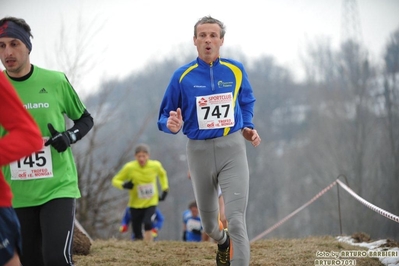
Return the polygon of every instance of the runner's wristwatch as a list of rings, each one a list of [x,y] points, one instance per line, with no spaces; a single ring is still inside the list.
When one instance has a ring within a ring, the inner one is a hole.
[[[71,140],[71,144],[75,143],[77,141],[77,137],[75,133],[71,131],[67,131],[70,139]]]

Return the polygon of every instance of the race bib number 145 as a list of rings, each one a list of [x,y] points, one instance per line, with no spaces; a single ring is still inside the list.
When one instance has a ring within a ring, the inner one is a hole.
[[[50,146],[43,146],[42,150],[41,150],[21,159],[14,162],[10,164],[11,178],[13,180],[29,180],[41,178],[48,178],[53,177],[53,170],[52,163],[51,150]]]

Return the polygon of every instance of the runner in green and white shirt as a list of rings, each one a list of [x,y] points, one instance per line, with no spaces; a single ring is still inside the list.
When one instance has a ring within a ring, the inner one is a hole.
[[[24,266],[35,265],[73,265],[72,261],[71,246],[73,238],[73,232],[76,198],[80,197],[76,167],[70,145],[75,143],[87,134],[93,125],[93,119],[64,74],[60,72],[43,69],[31,64],[29,58],[32,47],[30,40],[31,34],[29,25],[22,19],[7,17],[0,20],[0,57],[3,64],[6,69],[5,73],[15,88],[25,107],[33,117],[40,128],[44,144],[41,150],[30,155],[3,168],[4,175],[13,192],[13,206],[20,221],[23,242],[21,261]],[[74,122],[72,128],[67,129],[65,116]],[[8,133],[0,127],[0,137]]]

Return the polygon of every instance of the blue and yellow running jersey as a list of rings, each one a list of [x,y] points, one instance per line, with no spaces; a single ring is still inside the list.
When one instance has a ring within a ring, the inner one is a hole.
[[[184,124],[182,128],[183,132],[188,138],[198,140],[211,139],[227,135],[237,131],[245,127],[254,128],[252,121],[255,98],[245,70],[242,64],[235,60],[220,58],[209,64],[199,58],[181,67],[175,71],[166,90],[159,112],[158,129],[167,133],[172,133],[166,126],[170,111],[175,111],[181,107]]]

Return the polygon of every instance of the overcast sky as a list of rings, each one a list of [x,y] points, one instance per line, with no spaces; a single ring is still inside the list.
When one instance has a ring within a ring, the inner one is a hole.
[[[170,53],[178,54],[182,44],[187,44],[190,49],[196,50],[192,44],[193,26],[198,19],[205,15],[211,15],[223,21],[227,27],[224,46],[220,52],[223,57],[223,48],[231,48],[238,49],[251,59],[261,55],[273,55],[279,64],[295,71],[300,67],[299,55],[303,53],[307,42],[323,37],[330,39],[334,47],[338,47],[341,34],[342,8],[343,0],[206,0],[200,1],[178,0],[4,0],[0,0],[0,17],[13,16],[24,18],[30,25],[34,36],[31,62],[41,67],[50,67],[51,57],[55,56],[55,47],[62,22],[73,33],[80,14],[85,22],[91,24],[93,29],[100,28],[90,49],[94,62],[102,61],[84,80],[85,88],[97,83],[101,78],[124,77],[134,71],[141,69],[154,60]],[[399,27],[399,0],[357,0],[358,12],[364,45],[369,49],[373,58],[380,58],[385,45],[391,33]],[[75,88],[79,91],[84,88]]]

